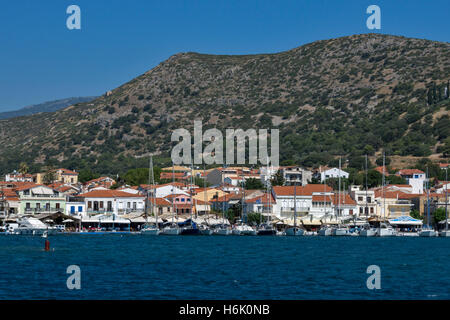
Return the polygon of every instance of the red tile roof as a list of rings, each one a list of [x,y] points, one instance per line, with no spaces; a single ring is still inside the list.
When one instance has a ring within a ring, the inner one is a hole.
[[[123,198],[136,197],[143,198],[144,196],[138,194],[134,194],[121,191],[117,190],[93,190],[86,193],[81,194],[79,195],[80,197],[91,198]]]
[[[402,169],[397,172],[401,175],[405,175],[420,174],[424,174],[424,172],[418,169]]]
[[[314,193],[332,192],[333,190],[332,188],[327,185],[321,184],[308,184],[304,186],[297,186],[296,189],[296,194],[299,196],[311,195]],[[294,186],[274,186],[273,189],[274,193],[278,196],[293,196],[294,194]]]

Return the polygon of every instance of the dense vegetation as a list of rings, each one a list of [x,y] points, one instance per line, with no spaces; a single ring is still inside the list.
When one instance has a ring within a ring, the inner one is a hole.
[[[450,44],[423,40],[377,34],[366,34],[316,42],[276,54],[225,56],[184,53],[176,54],[149,71],[107,94],[89,103],[83,103],[55,112],[0,121],[0,169],[2,173],[16,169],[21,161],[27,162],[32,173],[44,166],[62,166],[79,170],[89,170],[101,174],[124,174],[130,169],[147,167],[148,153],[159,154],[155,161],[160,166],[170,165],[171,133],[176,128],[185,128],[192,131],[193,119],[203,120],[203,130],[210,128],[278,128],[280,132],[280,157],[284,165],[294,163],[310,167],[325,164],[336,167],[338,155],[348,160],[348,166],[360,170],[365,154],[376,155],[382,149],[389,155],[427,157],[434,154],[447,159],[450,155],[450,106],[449,91],[450,65]]]

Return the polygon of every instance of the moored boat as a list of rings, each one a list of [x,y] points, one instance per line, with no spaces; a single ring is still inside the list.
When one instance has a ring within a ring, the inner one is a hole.
[[[291,228],[287,228],[285,231],[286,236],[303,236],[305,234],[305,230],[301,228],[297,227],[289,227]]]

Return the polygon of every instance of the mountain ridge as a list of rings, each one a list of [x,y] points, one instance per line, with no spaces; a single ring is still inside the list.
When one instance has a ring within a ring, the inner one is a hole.
[[[170,131],[181,127],[191,130],[194,119],[202,120],[204,128],[280,128],[281,159],[305,165],[333,163],[337,155],[360,157],[362,151],[372,155],[383,147],[389,154],[423,156],[438,153],[446,156],[449,121],[449,100],[442,95],[450,77],[450,43],[377,34],[365,34],[317,41],[281,53],[242,55],[214,55],[189,52],[175,54],[155,67],[89,103],[77,104],[53,113],[0,121],[0,139],[10,150],[0,150],[4,159],[0,164],[1,171],[9,170],[17,157],[36,164],[61,163],[71,164],[73,168],[93,168],[106,173],[121,166],[131,166],[136,164],[133,160],[151,152],[167,156],[171,150]]]

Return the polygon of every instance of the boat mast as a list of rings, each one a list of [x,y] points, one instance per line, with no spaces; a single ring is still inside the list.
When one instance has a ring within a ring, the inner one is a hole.
[[[151,154],[150,159],[150,170],[149,175],[151,171],[151,184],[154,191],[155,189],[154,185],[155,187],[154,173],[152,156]],[[153,217],[154,211],[154,198],[155,196],[152,191],[151,196],[151,213]],[[156,216],[155,214],[156,220],[156,226],[159,230],[158,221],[158,213],[156,209]]]
[[[366,199],[365,214],[367,219],[369,211],[368,208],[368,203],[367,199],[368,197],[368,181],[367,164],[367,155],[366,153],[365,160],[365,181]],[[384,167],[383,165],[383,169],[384,171]]]
[[[445,205],[446,221],[445,230],[448,231],[448,216],[447,205],[448,201],[447,196],[447,191],[448,181],[447,172],[448,168],[449,167],[445,168],[446,173],[445,190]]]
[[[385,200],[384,188],[385,184],[385,153],[383,150],[383,168],[382,181],[382,185],[383,203],[383,223],[385,220],[386,213]]]
[[[294,181],[294,237],[296,234],[296,226],[297,228],[296,219],[297,214],[296,197],[296,181]]]
[[[340,212],[341,194],[341,162],[341,156],[339,159],[339,167],[338,182],[339,186],[338,187],[338,209],[337,216],[340,216]]]
[[[426,180],[427,198],[427,229],[429,229],[430,225],[430,213],[429,196],[429,191],[428,174],[428,167],[427,165],[426,172]]]

